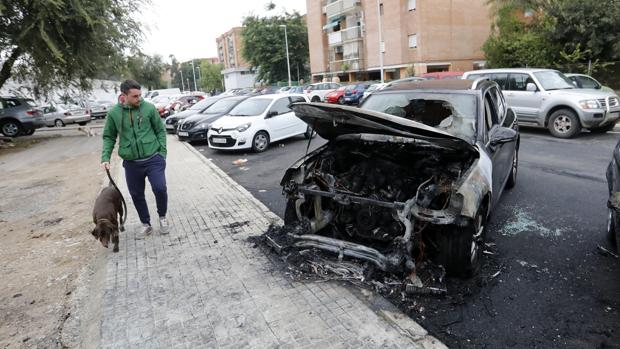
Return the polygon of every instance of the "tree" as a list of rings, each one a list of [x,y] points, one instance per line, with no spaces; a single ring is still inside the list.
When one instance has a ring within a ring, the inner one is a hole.
[[[127,68],[129,77],[139,82],[143,86],[151,90],[165,87],[161,79],[162,73],[168,68],[164,62],[162,56],[156,55],[151,57],[143,54],[139,54],[127,59]]]
[[[257,79],[270,83],[288,80],[287,63],[284,28],[279,25],[286,25],[291,73],[292,80],[297,80],[307,75],[307,64],[309,57],[307,27],[301,15],[297,12],[268,17],[249,16],[244,19],[242,32],[243,46],[242,55],[253,67],[257,68]],[[296,72],[299,66],[299,73]]]
[[[223,69],[223,64],[212,64],[206,60],[203,60],[200,65],[200,78],[201,86],[204,91],[218,90],[222,91],[224,88],[222,82],[223,77],[221,73]]]
[[[138,44],[142,37],[141,26],[132,15],[145,4],[146,0],[13,0],[0,3],[0,89],[10,77],[20,81],[30,80],[34,83],[33,92],[36,96],[49,94],[52,88],[60,86],[74,86],[86,91],[90,86],[90,79],[107,72],[117,70],[123,66],[125,52],[137,52]]]

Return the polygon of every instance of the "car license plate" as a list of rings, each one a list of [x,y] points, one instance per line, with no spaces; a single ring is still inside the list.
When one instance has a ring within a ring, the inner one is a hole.
[[[213,137],[215,138],[212,138],[211,142],[214,143],[224,144],[228,142],[227,141],[225,138],[219,138]]]
[[[186,137],[189,136],[189,133],[187,132],[180,131],[182,132],[178,132],[178,136],[182,137]]]
[[[174,129],[174,125],[168,124],[166,124],[166,129]]]

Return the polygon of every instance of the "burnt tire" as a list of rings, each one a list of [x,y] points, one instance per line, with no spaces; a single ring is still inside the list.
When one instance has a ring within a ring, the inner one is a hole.
[[[612,130],[613,130],[616,125],[615,122],[601,127],[597,127],[589,129],[590,132],[593,133],[600,134],[608,132]]]
[[[270,139],[268,134],[264,131],[260,131],[256,133],[252,139],[252,150],[255,152],[260,153],[258,152],[263,152],[269,147]]]
[[[295,223],[299,221],[296,212],[295,204],[294,200],[290,199],[288,199],[286,205],[284,215],[284,224],[286,225],[290,225]]]
[[[482,208],[476,215],[474,219],[465,227],[439,233],[438,242],[439,253],[438,262],[443,265],[448,275],[466,278],[472,277],[479,272],[481,264],[482,248],[484,244],[484,238],[486,226],[486,212]]]
[[[549,119],[548,128],[550,132],[554,137],[561,138],[572,138],[576,136],[580,133],[582,127],[578,118],[576,114],[572,110],[568,109],[559,109],[551,114]]]
[[[513,155],[513,159],[510,174],[506,183],[506,188],[509,189],[513,188],[516,184],[518,171],[518,151],[516,148]]]
[[[23,127],[22,126],[18,121],[13,120],[9,120],[1,123],[0,124],[0,131],[4,136],[9,137],[16,137],[22,134]]]

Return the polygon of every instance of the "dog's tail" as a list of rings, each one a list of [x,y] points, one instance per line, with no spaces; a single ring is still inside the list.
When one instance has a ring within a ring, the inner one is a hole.
[[[106,172],[111,184],[112,184],[119,193],[121,197],[122,201],[123,209],[124,213],[122,218],[121,216],[121,222],[124,226],[127,216],[127,208],[126,203],[121,191],[120,190],[112,178],[112,177],[108,169],[106,169]]]

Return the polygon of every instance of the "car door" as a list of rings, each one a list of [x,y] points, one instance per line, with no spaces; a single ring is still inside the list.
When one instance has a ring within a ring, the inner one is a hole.
[[[484,108],[486,127],[489,133],[487,140],[487,149],[492,162],[492,187],[494,195],[494,204],[498,200],[505,181],[511,168],[511,159],[512,153],[509,146],[506,143],[493,145],[491,141],[496,133],[501,132],[502,124],[504,115],[500,115],[502,111],[498,105],[499,91],[494,86],[485,92],[484,97]]]
[[[271,141],[278,140],[284,138],[287,132],[287,128],[290,127],[291,122],[289,114],[293,111],[289,108],[290,102],[289,97],[279,97],[272,105],[265,117],[265,122],[268,128],[270,135]]]
[[[528,73],[510,73],[508,79],[508,83],[503,93],[507,103],[517,115],[517,119],[521,122],[537,122],[539,112],[541,108],[543,98],[540,88]],[[528,83],[532,83],[536,85],[537,89],[536,91],[527,91],[526,88]]]

